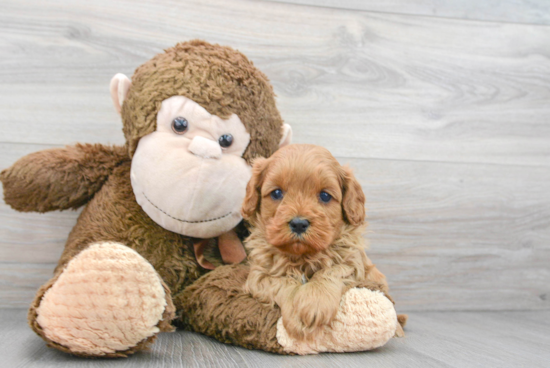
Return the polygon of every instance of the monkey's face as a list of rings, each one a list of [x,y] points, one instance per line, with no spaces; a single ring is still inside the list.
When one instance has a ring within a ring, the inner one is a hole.
[[[131,181],[137,201],[146,213],[157,223],[168,230],[188,236],[202,238],[214,237],[233,229],[241,220],[240,209],[251,174],[250,168],[242,156],[250,141],[250,136],[237,115],[232,115],[227,121],[209,113],[197,103],[183,96],[173,96],[163,101],[162,106],[157,116],[157,130],[141,138],[132,160]]]

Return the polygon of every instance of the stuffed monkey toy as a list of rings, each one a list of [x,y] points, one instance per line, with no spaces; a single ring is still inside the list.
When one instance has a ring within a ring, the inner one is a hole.
[[[52,279],[40,288],[29,310],[28,319],[31,328],[51,346],[62,351],[85,357],[124,357],[149,346],[159,332],[172,331],[175,325],[202,332],[225,342],[286,354],[300,352],[282,348],[274,334],[279,311],[258,304],[248,295],[235,294],[246,278],[247,266],[237,264],[247,257],[241,242],[247,234],[239,212],[251,172],[250,164],[256,156],[268,157],[291,139],[291,127],[284,124],[276,107],[273,90],[267,78],[243,54],[230,48],[195,40],[178,44],[141,65],[130,79],[119,73],[111,80],[111,94],[115,107],[122,117],[125,146],[82,144],[37,152],[24,157],[0,174],[6,203],[18,211],[46,212],[84,207],[68,239]],[[233,315],[220,321],[220,305],[236,306],[238,311],[253,303],[259,314]],[[215,287],[223,282],[222,294],[206,298],[196,294],[200,288]],[[390,302],[385,312],[395,313]]]

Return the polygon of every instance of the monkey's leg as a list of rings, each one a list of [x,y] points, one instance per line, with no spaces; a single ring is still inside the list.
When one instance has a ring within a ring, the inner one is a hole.
[[[225,343],[237,345],[250,349],[258,349],[281,354],[288,354],[277,341],[277,322],[281,315],[279,308],[266,305],[259,302],[243,290],[249,271],[248,265],[238,264],[218,267],[197,280],[174,298],[174,302],[178,311],[178,318],[173,322],[183,328],[204,334]]]
[[[3,184],[4,201],[17,211],[27,212],[31,211],[40,212],[69,209],[75,209],[87,203],[102,186],[114,169],[123,162],[129,160],[126,147],[106,146],[98,144],[76,144],[78,145],[39,151],[20,158],[13,166],[0,172],[0,179]]]
[[[197,280],[174,299],[177,308],[182,314],[176,322],[191,330],[213,337],[222,342],[237,345],[251,349],[259,349],[281,354],[315,354],[321,352],[344,352],[368,350],[384,345],[396,332],[397,318],[393,304],[380,290],[384,285],[368,281],[353,286],[344,294],[336,320],[332,326],[328,326],[311,342],[296,341],[287,335],[282,322],[279,307],[262,304],[243,290],[249,270],[247,265],[220,266]]]
[[[30,327],[51,346],[65,352],[87,357],[123,357],[145,348],[152,343],[159,332],[172,331],[171,321],[174,316],[174,308],[169,290],[150,263],[135,251],[119,243],[111,242],[99,242],[91,245],[77,255],[45,285],[38,292],[30,308],[28,318]]]

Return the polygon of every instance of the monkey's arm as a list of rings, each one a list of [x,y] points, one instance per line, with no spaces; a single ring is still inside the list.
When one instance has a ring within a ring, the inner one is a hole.
[[[101,187],[116,166],[129,159],[126,148],[119,146],[107,146],[99,144],[76,144],[76,145],[36,152],[19,159],[14,165],[0,173],[0,181],[2,181],[5,202],[16,210],[24,212],[44,212],[56,210],[75,209],[87,203]]]

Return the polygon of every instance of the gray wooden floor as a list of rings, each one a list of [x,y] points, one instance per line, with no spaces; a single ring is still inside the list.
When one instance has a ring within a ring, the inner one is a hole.
[[[314,356],[283,356],[226,345],[198,334],[181,331],[169,334],[162,334],[150,351],[137,354],[127,359],[109,360],[89,360],[70,356],[46,347],[40,339],[25,324],[25,310],[5,309],[0,311],[0,368],[11,368],[118,367],[222,367],[226,368],[239,367],[344,367],[348,368],[365,367],[373,368],[382,367],[437,367],[513,367],[548,368],[550,363],[550,311],[527,312],[417,312],[412,314],[406,337],[392,340],[382,348],[368,352],[344,354],[325,354]]]
[[[548,324],[550,297],[550,0],[269,0],[175,0],[0,0],[0,170],[27,153],[78,142],[123,144],[120,119],[111,104],[108,88],[110,78],[119,71],[131,76],[137,66],[176,42],[197,38],[234,47],[245,53],[272,80],[284,120],[293,126],[295,142],[321,144],[354,169],[366,193],[371,258],[387,276],[399,311],[412,312],[407,338],[370,353],[298,358],[280,357],[223,346],[193,334],[164,335],[151,352],[117,362],[86,362],[51,351],[26,327],[24,313],[38,287],[49,278],[79,212],[24,214],[13,211],[0,200],[0,309],[0,357],[0,366],[144,365],[165,366],[185,364],[219,366],[254,365],[327,366],[550,366]]]

